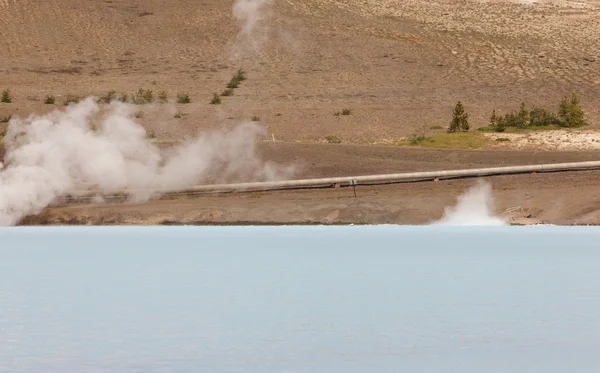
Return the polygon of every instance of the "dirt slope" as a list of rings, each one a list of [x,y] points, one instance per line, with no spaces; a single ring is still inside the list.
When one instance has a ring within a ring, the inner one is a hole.
[[[17,113],[22,115],[51,109],[40,103],[45,95],[102,94],[111,89],[129,93],[141,87],[168,91],[172,97],[179,91],[189,92],[194,102],[178,109],[189,115],[176,121],[170,111],[157,120],[141,119],[161,137],[175,138],[197,130],[258,115],[278,140],[315,140],[334,134],[346,142],[371,142],[404,136],[419,125],[447,125],[453,103],[462,98],[475,125],[484,125],[492,109],[502,112],[523,102],[554,108],[561,96],[577,90],[593,124],[598,125],[600,112],[595,102],[600,90],[600,52],[596,37],[600,34],[599,1],[572,3],[523,5],[503,1],[413,0],[277,0],[258,32],[268,31],[268,41],[258,55],[245,54],[243,60],[233,60],[238,25],[231,15],[232,0],[155,0],[55,1],[7,0],[0,2],[0,57],[1,87],[12,88],[15,103],[0,105],[0,116]],[[249,80],[219,107],[208,104],[213,93],[222,91],[227,80],[240,65],[248,71]],[[344,108],[353,109],[353,115],[336,117],[332,114]]]
[[[142,88],[168,92],[171,102],[179,91],[191,94],[192,104],[140,106],[146,113],[139,121],[157,134],[158,140],[180,139],[199,130],[238,122],[257,115],[277,142],[263,146],[264,157],[281,162],[297,161],[301,170],[298,176],[328,176],[597,159],[595,152],[576,153],[525,151],[430,151],[366,145],[399,138],[414,132],[419,127],[446,126],[456,100],[464,101],[474,127],[485,125],[493,108],[500,114],[523,103],[554,109],[562,96],[578,91],[592,127],[600,127],[600,107],[596,104],[600,91],[600,1],[539,1],[533,5],[514,1],[436,0],[277,0],[258,27],[256,37],[269,36],[257,55],[238,35],[239,27],[232,15],[233,0],[0,0],[0,89],[10,88],[14,97],[12,104],[0,104],[0,117],[41,113],[57,108],[68,94],[101,95],[112,89],[126,94]],[[385,189],[389,195],[382,199],[379,189],[368,190],[362,202],[349,202],[354,208],[339,207],[329,191],[179,201],[159,201],[140,206],[72,207],[47,210],[37,222],[117,222],[159,223],[179,218],[189,222],[283,221],[304,222],[425,222],[440,216],[443,207],[468,186],[468,182],[438,183],[420,190],[410,187]],[[567,176],[545,175],[498,178],[501,209],[527,201],[536,218],[553,222],[596,222],[596,173]],[[233,73],[242,66],[247,72],[248,80],[220,105],[209,105],[213,93],[220,93]],[[295,142],[321,142],[330,134],[356,146],[328,146]],[[58,105],[43,105],[45,95],[56,95]],[[563,209],[553,209],[554,196],[561,196]],[[333,116],[344,107],[353,110],[350,116]],[[202,218],[205,211],[223,211],[214,217]],[[176,111],[184,114],[182,118],[173,118]],[[407,210],[398,216],[398,205]],[[528,194],[541,190],[528,200]]]

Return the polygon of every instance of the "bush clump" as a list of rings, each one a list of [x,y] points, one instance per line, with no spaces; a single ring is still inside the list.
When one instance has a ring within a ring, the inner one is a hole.
[[[141,88],[133,95],[132,96],[132,102],[135,104],[139,105],[143,104],[152,103],[154,99],[153,91],[150,89],[144,90],[146,89]]]
[[[508,128],[524,129],[541,128],[555,126],[570,128],[575,128],[587,125],[584,112],[581,106],[579,98],[574,92],[571,97],[565,97],[560,101],[558,115],[545,109],[534,106],[531,110],[527,109],[523,102],[518,111],[509,112],[503,116],[497,116],[494,109],[490,118],[489,128],[497,132],[503,132]]]
[[[115,90],[111,90],[109,91],[108,91],[106,95],[105,95],[100,98],[100,102],[108,104],[115,99],[116,99],[116,92]]]
[[[234,90],[230,88],[227,88],[229,89],[224,90],[221,94],[222,97],[226,97],[233,96],[234,94]]]
[[[0,102],[5,103],[12,103],[12,96],[9,89],[4,89],[0,95]]]
[[[188,94],[184,93],[179,93],[177,96],[177,103],[182,104],[187,104],[191,103],[191,100]]]
[[[221,104],[221,100],[219,96],[215,93],[213,96],[212,100],[210,102],[211,105],[217,105]]]
[[[331,144],[339,144],[343,141],[340,138],[334,135],[330,135],[326,137],[327,142]]]
[[[470,125],[468,121],[468,114],[465,110],[463,105],[461,101],[459,100],[454,109],[452,119],[448,128],[448,133],[453,133],[461,131],[462,132],[468,132],[470,128]]]
[[[166,91],[164,90],[163,90],[159,92],[157,97],[158,101],[162,103],[166,103],[168,100],[168,95]]]
[[[44,100],[44,104],[50,105],[54,105],[55,103],[55,97],[52,95],[47,95]]]
[[[81,98],[81,97],[77,95],[70,94],[68,95],[67,95],[64,102],[64,106],[68,106],[70,104],[75,104],[80,102]]]
[[[245,72],[241,69],[239,69],[230,80],[226,87],[229,89],[234,89],[239,87],[240,83],[246,80]]]
[[[341,111],[336,112],[335,111],[334,116],[338,116],[343,115],[345,116],[353,114],[351,109],[344,109]]]
[[[558,116],[560,120],[560,126],[565,127],[573,128],[582,126],[587,125],[587,123],[583,109],[581,106],[579,98],[574,92],[569,100],[569,97],[564,97],[561,101],[559,105],[559,109]]]

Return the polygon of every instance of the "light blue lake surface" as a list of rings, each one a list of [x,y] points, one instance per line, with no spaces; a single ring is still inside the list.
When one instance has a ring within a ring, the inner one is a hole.
[[[0,229],[0,372],[48,372],[65,373],[96,372],[296,372],[319,373],[389,372],[432,373],[600,372],[600,228],[522,227],[482,228],[424,227],[353,227],[9,228]]]

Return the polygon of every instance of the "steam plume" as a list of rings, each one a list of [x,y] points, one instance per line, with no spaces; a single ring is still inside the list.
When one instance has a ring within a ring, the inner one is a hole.
[[[132,108],[128,105],[116,102],[110,105],[107,113],[103,113],[92,97],[80,103],[44,116],[31,116],[26,119],[11,119],[5,139],[6,151],[4,167],[0,163],[0,225],[13,225],[26,215],[38,213],[58,197],[72,193],[84,187],[94,187],[105,193],[113,193],[125,190],[140,190],[132,194],[131,198],[136,201],[144,201],[152,196],[143,189],[179,189],[204,182],[265,181],[289,178],[294,172],[293,167],[262,161],[256,152],[256,140],[262,133],[262,128],[251,122],[241,124],[233,128],[205,133],[190,141],[165,153],[147,139],[145,129],[134,121]]]
[[[458,197],[456,206],[450,207],[446,207],[442,219],[433,224],[457,226],[499,226],[506,225],[506,222],[502,219],[493,215],[493,201],[492,192],[490,184],[480,179],[477,184],[469,189],[466,193]]]
[[[268,8],[274,0],[236,0],[233,6],[233,15],[241,25],[241,29],[237,37],[237,42],[234,50],[237,57],[248,45],[252,47],[255,53],[259,52],[260,48],[267,38],[267,30],[266,25],[262,24],[267,14]]]

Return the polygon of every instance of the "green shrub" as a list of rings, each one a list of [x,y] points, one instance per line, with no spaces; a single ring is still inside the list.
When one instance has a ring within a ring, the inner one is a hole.
[[[133,95],[132,96],[132,102],[135,104],[139,105],[148,103],[152,103],[154,99],[153,91],[149,89],[147,90],[141,88]]]
[[[179,93],[177,96],[177,103],[182,104],[189,104],[191,101],[189,95],[184,93]]]
[[[112,90],[108,91],[106,95],[105,95],[100,98],[100,102],[108,104],[116,98],[116,92],[115,90]]]
[[[6,90],[3,90],[0,96],[0,102],[5,103],[12,103],[12,97],[9,89],[4,89]]]
[[[413,134],[409,136],[407,140],[409,144],[414,146],[421,145],[424,143],[429,142],[434,142],[434,138],[423,135],[421,135]]]
[[[50,105],[54,105],[55,103],[55,97],[51,95],[47,95],[44,100],[44,104]]]
[[[345,116],[353,114],[351,113],[353,112],[349,109],[344,109],[341,111],[336,112],[335,111],[334,116],[338,116],[343,115]]]
[[[120,102],[127,103],[129,99],[127,94],[125,92],[124,95],[123,93],[119,99]]]
[[[76,95],[69,94],[65,99],[64,104],[66,106],[70,104],[74,104],[79,103],[81,99],[80,96]]]
[[[452,119],[448,128],[448,132],[452,133],[460,131],[466,132],[470,130],[470,125],[468,121],[468,115],[465,111],[464,107],[461,101],[459,100],[455,107],[453,111],[453,115]]]
[[[508,142],[511,140],[508,138],[498,138],[497,137],[496,142]]]
[[[443,129],[443,127],[438,125],[434,125],[436,126],[431,126],[430,129],[433,130],[439,130]]]
[[[226,87],[229,89],[234,89],[239,87],[239,81],[236,80],[232,78],[232,80],[228,83]]]
[[[11,115],[4,117],[0,117],[0,123],[7,123],[11,120],[12,116]]]
[[[559,110],[558,117],[560,120],[560,126],[565,127],[573,128],[582,126],[587,125],[587,123],[583,109],[580,104],[579,98],[574,92],[569,100],[569,97],[564,97],[561,101],[559,106]]]
[[[577,95],[573,94],[571,98],[564,97],[561,101],[559,108],[559,114],[557,115],[542,108],[534,107],[530,110],[527,110],[524,103],[521,104],[519,110],[508,113],[502,117],[497,116],[494,110],[492,114],[489,126],[477,130],[485,131],[488,127],[497,132],[503,132],[509,128],[524,130],[531,129],[553,129],[557,126],[564,127],[579,127],[587,124]]]
[[[260,121],[260,117],[258,116],[252,116],[251,119],[251,121]]]
[[[183,115],[180,113],[176,113],[174,116],[174,118],[178,119],[182,118]]]
[[[479,127],[478,131],[484,131],[488,128],[489,128],[497,132],[504,132],[506,128],[506,124],[503,118],[497,116],[495,111],[494,109],[490,118],[490,122],[488,127],[480,128]]]
[[[221,104],[221,100],[219,96],[215,93],[213,96],[212,100],[211,100],[210,104],[214,105],[218,105]]]
[[[560,122],[554,113],[551,113],[544,109],[535,107],[530,111],[529,126],[537,127],[543,127],[547,126],[560,124]]]
[[[519,111],[516,115],[516,127],[519,128],[524,128],[528,126],[530,122],[530,116],[529,111],[525,108],[525,104],[523,102],[520,107]]]
[[[343,141],[338,137],[333,135],[330,135],[326,137],[327,142],[331,144],[339,144]]]
[[[168,95],[166,91],[164,90],[163,90],[159,92],[157,97],[158,101],[162,103],[166,103],[168,100]]]
[[[226,97],[235,95],[234,94],[234,90],[229,88],[229,89],[224,90],[221,94],[221,96]]]
[[[241,69],[240,68],[234,76],[233,79],[234,79],[239,82],[245,81],[247,79],[245,75],[245,72]]]

